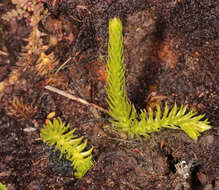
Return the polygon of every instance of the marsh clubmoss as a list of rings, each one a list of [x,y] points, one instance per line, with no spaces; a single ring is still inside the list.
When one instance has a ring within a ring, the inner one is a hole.
[[[7,189],[0,181],[0,190],[7,190]]]
[[[201,121],[205,115],[197,115],[197,113],[192,111],[186,112],[188,106],[181,105],[179,109],[175,103],[174,107],[170,110],[166,103],[164,113],[161,113],[161,108],[157,105],[157,110],[155,114],[150,108],[148,112],[145,110],[140,110],[140,115],[138,115],[134,106],[130,101],[127,96],[126,88],[125,83],[125,66],[123,63],[124,58],[123,55],[123,42],[122,27],[122,23],[119,18],[114,18],[109,21],[109,36],[108,49],[107,72],[107,85],[106,89],[108,97],[107,100],[109,107],[108,113],[114,119],[110,121],[114,124],[116,129],[122,133],[125,133],[132,137],[146,136],[153,132],[159,131],[162,128],[180,129],[186,132],[192,139],[197,140],[198,136],[200,136],[200,132],[203,132],[210,129],[211,127],[208,120]]]
[[[77,178],[80,178],[84,176],[90,168],[92,168],[93,164],[92,157],[91,153],[93,148],[90,148],[89,150],[82,152],[86,147],[87,145],[87,140],[85,140],[82,144],[83,137],[78,138],[78,137],[74,135],[75,129],[69,131],[69,124],[65,125],[60,118],[56,119],[54,117],[53,122],[49,121],[47,125],[46,123],[41,130],[40,136],[44,143],[45,143],[51,146],[55,146],[55,151],[58,150],[60,151],[60,160],[64,154],[66,158],[66,159],[70,161],[72,164],[71,164],[76,171],[74,174]]]

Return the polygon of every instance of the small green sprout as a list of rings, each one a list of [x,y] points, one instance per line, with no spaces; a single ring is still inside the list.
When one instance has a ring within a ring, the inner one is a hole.
[[[0,190],[7,190],[7,189],[0,181]]]

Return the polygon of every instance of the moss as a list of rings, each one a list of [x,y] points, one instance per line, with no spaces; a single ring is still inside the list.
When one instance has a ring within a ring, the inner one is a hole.
[[[80,178],[84,176],[87,172],[93,166],[92,155],[91,155],[93,148],[91,148],[88,150],[83,152],[87,145],[87,140],[85,140],[82,144],[83,137],[78,137],[74,135],[75,129],[69,131],[69,124],[65,125],[60,118],[56,119],[54,117],[53,122],[49,121],[41,130],[40,134],[42,141],[51,146],[55,145],[55,150],[59,150],[60,152],[60,160],[64,154],[66,158],[66,159],[70,161],[72,164],[71,164],[76,171],[74,174],[77,178]]]
[[[115,126],[117,130],[123,133],[127,133],[131,137],[138,136],[146,136],[151,133],[158,131],[162,128],[180,129],[186,132],[192,139],[197,140],[200,133],[210,129],[209,121],[207,119],[202,122],[204,115],[199,115],[195,112],[192,111],[186,112],[188,106],[181,105],[179,109],[176,104],[172,109],[169,109],[166,103],[164,112],[162,115],[160,106],[157,106],[157,110],[155,114],[151,109],[147,112],[146,110],[140,110],[140,115],[137,114],[135,107],[130,101],[127,96],[126,88],[125,83],[125,66],[123,63],[124,58],[123,55],[123,45],[122,24],[119,18],[112,18],[109,23],[109,35],[108,50],[107,73],[107,86],[106,88],[108,97],[107,101],[109,105],[109,115],[115,120],[110,120]]]

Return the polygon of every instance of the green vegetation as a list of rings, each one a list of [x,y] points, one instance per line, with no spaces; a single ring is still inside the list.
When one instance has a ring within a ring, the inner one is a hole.
[[[170,111],[166,103],[165,108],[163,115],[161,112],[161,108],[157,105],[157,110],[155,114],[151,109],[147,114],[146,110],[141,110],[139,115],[138,115],[134,106],[130,101],[127,96],[126,88],[125,83],[125,66],[123,63],[124,58],[123,55],[123,45],[122,24],[119,18],[112,18],[109,23],[109,36],[108,49],[107,72],[107,85],[106,89],[108,97],[107,100],[109,107],[109,115],[115,120],[110,120],[115,126],[116,129],[122,133],[126,133],[131,137],[138,136],[146,136],[153,132],[159,131],[162,128],[180,129],[186,132],[192,139],[197,140],[198,136],[200,136],[200,133],[210,129],[211,127],[207,119],[203,121],[200,120],[203,119],[204,115],[197,115],[197,113],[190,111],[187,114],[187,106],[182,105],[179,109],[176,104]]]
[[[86,140],[82,143],[81,144],[83,137],[78,138],[74,135],[75,129],[69,131],[69,123],[67,126],[63,123],[61,119],[59,117],[58,119],[54,118],[52,123],[50,120],[41,130],[40,136],[44,143],[45,143],[51,146],[55,146],[55,151],[58,150],[60,151],[60,160],[64,154],[65,156],[66,154],[66,159],[70,161],[71,161],[73,168],[77,171],[73,174],[78,178],[80,178],[84,176],[90,168],[92,168],[93,164],[91,152],[92,154],[92,148],[84,152],[81,152],[86,148],[87,144],[87,140]]]
[[[0,190],[7,190],[7,189],[0,181]]]
[[[203,121],[201,121],[205,115],[199,115],[192,111],[187,111],[187,106],[182,105],[179,107],[175,104],[173,108],[169,109],[166,103],[163,113],[158,105],[155,113],[150,108],[148,112],[145,109],[140,111],[140,115],[138,115],[134,106],[128,98],[126,90],[125,79],[125,66],[123,63],[124,58],[123,55],[123,47],[122,24],[118,18],[110,19],[109,26],[109,38],[108,49],[107,72],[107,85],[106,89],[108,97],[107,101],[109,105],[109,114],[113,119],[111,121],[119,132],[127,134],[131,137],[147,136],[151,133],[159,131],[162,128],[179,129],[185,131],[192,139],[197,140],[200,133],[210,129],[211,127],[207,119]],[[60,118],[54,118],[52,123],[50,120],[47,125],[46,123],[41,130],[40,136],[45,143],[51,146],[55,146],[55,151],[60,150],[60,160],[64,154],[67,160],[71,161],[73,168],[77,171],[73,174],[78,178],[83,177],[89,169],[93,167],[92,154],[93,147],[86,151],[84,151],[87,145],[87,139],[81,144],[83,137],[78,138],[78,137],[74,135],[75,129],[69,131],[69,124],[65,125]]]

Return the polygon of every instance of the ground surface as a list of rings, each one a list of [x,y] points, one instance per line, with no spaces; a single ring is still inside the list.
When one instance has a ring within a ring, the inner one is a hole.
[[[38,1],[34,4],[28,4],[28,0],[24,1],[12,1],[6,0],[0,3],[0,158],[0,181],[7,186],[9,190],[29,190],[70,189],[81,190],[85,189],[102,190],[175,189],[203,189],[214,190],[219,189],[219,131],[218,108],[219,104],[218,89],[218,44],[218,5],[216,0],[168,0],[164,1],[144,0],[66,0]],[[107,120],[109,116],[89,106],[84,105],[45,89],[45,85],[50,85],[107,109],[105,88],[105,68],[107,52],[107,26],[109,18],[119,15],[124,25],[124,47],[128,95],[138,109],[151,107],[166,102],[171,106],[175,102],[179,104],[188,104],[188,107],[201,113],[205,113],[214,128],[204,133],[197,142],[189,139],[187,135],[179,131],[164,130],[147,138],[137,139],[125,139],[115,132]],[[45,122],[47,115],[54,111],[56,117],[60,117],[77,129],[77,134],[85,136],[94,148],[93,152],[95,164],[93,168],[80,180],[75,179],[67,161],[63,160],[59,161],[57,154],[39,140],[40,130]]]

